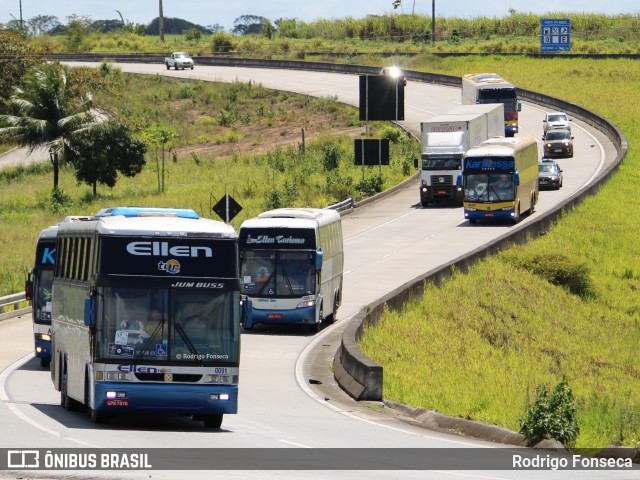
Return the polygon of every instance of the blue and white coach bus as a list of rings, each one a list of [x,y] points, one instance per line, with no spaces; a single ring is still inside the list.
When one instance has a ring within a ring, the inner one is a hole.
[[[143,413],[191,415],[211,428],[220,428],[224,413],[237,413],[241,314],[237,235],[233,227],[217,221],[199,218],[193,210],[165,209],[120,208],[104,210],[89,220],[59,224],[57,238],[57,257],[53,287],[52,325],[53,329],[51,375],[55,388],[61,392],[61,405],[70,411],[84,404],[95,423],[107,422],[110,413]]]
[[[282,208],[265,212],[252,219],[247,220],[240,226],[240,263],[242,286],[242,293],[252,301],[252,312],[242,325],[248,330],[255,324],[307,324],[311,331],[317,332],[322,321],[333,322],[342,297],[343,270],[344,258],[340,213],[329,209],[295,208]]]
[[[34,346],[35,356],[40,359],[41,366],[48,367],[51,357],[51,302],[55,260],[57,225],[53,225],[42,230],[39,235],[36,244],[35,263],[33,268],[29,272],[29,276],[25,284],[26,299],[31,301],[34,339]]]
[[[36,358],[40,358],[41,367],[49,367],[51,356],[51,322],[52,288],[54,273],[56,253],[56,239],[58,224],[42,229],[37,240],[34,266],[29,272],[25,285],[25,291],[26,299],[31,301],[34,338],[34,350]],[[64,221],[72,221],[87,217],[68,216]]]

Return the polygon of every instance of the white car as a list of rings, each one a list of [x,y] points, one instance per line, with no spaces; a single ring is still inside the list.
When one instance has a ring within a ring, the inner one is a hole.
[[[571,119],[566,113],[562,112],[548,112],[543,120],[543,134],[552,129],[565,129],[571,131]]]

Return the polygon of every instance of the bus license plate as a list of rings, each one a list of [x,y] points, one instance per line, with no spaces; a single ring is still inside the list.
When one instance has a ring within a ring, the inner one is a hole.
[[[282,318],[282,314],[269,314],[268,313],[267,318],[274,319],[278,319]]]

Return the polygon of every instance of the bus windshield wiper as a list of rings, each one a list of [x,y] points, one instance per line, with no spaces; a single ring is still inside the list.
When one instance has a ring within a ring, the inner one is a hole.
[[[183,341],[187,346],[191,354],[195,354],[197,359],[199,355],[197,350],[186,333],[181,325],[177,324],[176,323],[175,328],[175,329],[178,333]]]
[[[145,342],[136,357],[136,362],[141,359],[143,355],[156,337],[159,331],[164,327],[165,321],[166,320],[162,320],[156,327],[151,334],[151,336]]]
[[[291,294],[291,295],[295,295],[295,293],[291,285],[290,279],[289,276],[285,273],[282,274],[282,275]]]

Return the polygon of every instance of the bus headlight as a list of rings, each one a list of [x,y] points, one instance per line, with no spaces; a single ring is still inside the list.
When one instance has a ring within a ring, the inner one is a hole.
[[[209,375],[208,376],[208,383],[223,384],[231,384],[231,375],[215,374],[211,374]]]
[[[52,339],[51,335],[44,333],[40,333],[42,334],[35,334],[36,339],[44,341],[51,341]]]
[[[305,301],[300,303],[295,307],[297,308],[302,308],[315,307],[316,303],[316,301],[314,300],[308,300],[310,301]]]
[[[129,374],[125,372],[120,372],[108,371],[110,372],[105,372],[106,380],[109,381],[130,381]]]
[[[230,397],[229,394],[225,393],[220,393],[222,394],[210,394],[208,399],[213,400],[228,401]]]

